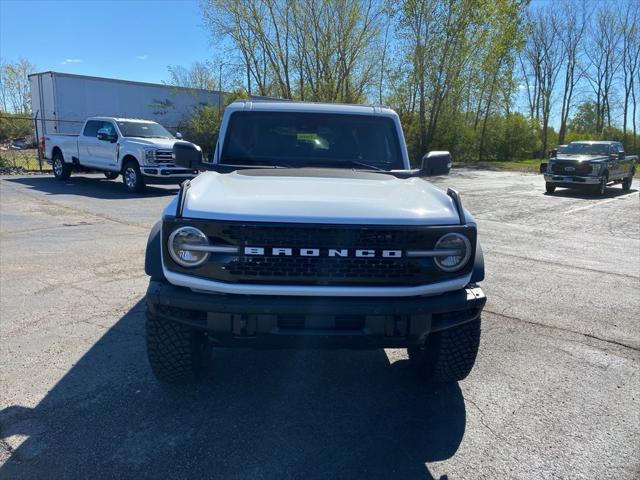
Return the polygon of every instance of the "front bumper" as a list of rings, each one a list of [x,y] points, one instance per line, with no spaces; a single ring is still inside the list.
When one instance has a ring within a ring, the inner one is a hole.
[[[180,168],[179,167],[155,165],[144,165],[141,168],[145,183],[150,184],[160,184],[169,183],[173,184],[180,183],[185,180],[193,178],[198,174],[198,170],[192,170]]]
[[[545,173],[544,178],[546,182],[557,184],[560,186],[567,186],[571,187],[575,186],[592,185],[598,185],[601,181],[601,177],[593,176],[569,176],[550,174]]]
[[[436,296],[390,298],[261,296],[237,295],[219,295],[196,292],[164,282],[150,281],[146,297],[149,314],[207,331],[209,338],[218,346],[277,348],[295,347],[334,348],[397,348],[422,344],[429,333],[454,327],[478,318],[486,302],[486,298],[481,288],[475,285]]]

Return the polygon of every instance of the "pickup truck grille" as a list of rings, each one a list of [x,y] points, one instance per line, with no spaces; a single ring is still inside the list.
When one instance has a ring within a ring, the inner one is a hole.
[[[361,286],[376,285],[392,286],[421,285],[457,277],[470,271],[473,261],[460,271],[452,273],[443,272],[436,267],[433,259],[408,257],[403,253],[407,250],[434,248],[438,239],[447,232],[456,231],[467,236],[475,252],[476,228],[466,226],[424,227],[329,225],[218,222],[214,221],[207,222],[185,219],[166,219],[163,229],[166,266],[171,270],[213,280],[234,283]],[[202,230],[209,238],[211,244],[234,246],[238,247],[238,253],[211,254],[208,262],[194,269],[183,268],[172,261],[166,249],[169,234],[177,227],[190,224]],[[355,251],[359,249],[376,250],[376,256],[371,258],[355,257]],[[380,254],[383,250],[403,251],[401,256],[386,259]],[[319,249],[320,256],[301,256],[298,249]],[[293,255],[273,255],[272,248],[291,248]],[[264,255],[253,255],[245,253],[245,247],[264,248]],[[341,249],[349,251],[347,256],[330,256],[326,253],[330,249]]]
[[[583,176],[588,175],[592,172],[592,167],[590,163],[586,162],[581,162],[569,160],[557,160],[552,163],[552,173],[560,175],[571,176]]]
[[[172,150],[156,150],[155,155],[155,163],[160,164],[169,164],[173,165],[174,161],[173,160],[172,154]]]

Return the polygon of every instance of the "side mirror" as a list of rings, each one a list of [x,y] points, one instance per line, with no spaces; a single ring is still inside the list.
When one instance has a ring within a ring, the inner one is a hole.
[[[552,149],[549,154],[549,158],[556,158],[558,153],[558,150],[556,149]]]
[[[194,170],[201,168],[201,164],[203,159],[202,151],[200,147],[192,143],[184,141],[178,141],[174,143],[173,150],[173,157],[175,165],[182,168]]]
[[[108,141],[113,143],[117,140],[117,136],[116,135],[112,135],[110,131],[106,128],[102,128],[98,130],[97,134],[97,138],[102,141]]]
[[[539,173],[543,174],[546,173],[548,165],[547,163],[541,163],[539,169]]]
[[[184,138],[183,137],[181,133],[180,132],[176,132],[175,137],[175,138],[180,140]]]
[[[451,154],[447,151],[431,151],[422,158],[422,163],[420,171],[420,176],[427,176],[446,175],[450,173],[452,159]]]

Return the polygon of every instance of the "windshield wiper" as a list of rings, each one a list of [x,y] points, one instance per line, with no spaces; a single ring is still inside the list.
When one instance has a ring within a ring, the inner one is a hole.
[[[329,165],[335,164],[342,165],[349,165],[353,167],[359,167],[372,170],[384,172],[388,172],[389,171],[380,167],[355,160],[349,159],[328,159],[326,160],[313,160],[308,162],[303,166],[308,166],[316,164]]]
[[[247,157],[225,157],[220,160],[220,165],[228,166],[231,167],[236,166],[240,167],[273,168],[295,168],[292,165],[285,163],[277,161],[267,160],[263,161],[254,159]]]

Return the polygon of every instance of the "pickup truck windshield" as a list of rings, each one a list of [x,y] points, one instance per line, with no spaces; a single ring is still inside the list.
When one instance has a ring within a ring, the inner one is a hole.
[[[172,134],[163,127],[157,123],[145,122],[119,121],[117,123],[121,132],[124,137],[155,138],[174,138]]]
[[[382,170],[404,169],[398,136],[394,123],[390,118],[360,115],[291,112],[234,112],[230,118],[220,162],[221,164],[242,165],[278,165],[290,167],[318,166],[322,167],[355,168]]]
[[[562,149],[561,153],[564,155],[609,155],[610,151],[610,144],[599,144],[577,143],[571,143]]]

